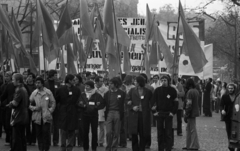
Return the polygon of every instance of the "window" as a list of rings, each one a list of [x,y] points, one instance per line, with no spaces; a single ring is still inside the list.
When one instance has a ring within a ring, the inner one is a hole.
[[[8,12],[8,4],[1,4],[3,9]]]

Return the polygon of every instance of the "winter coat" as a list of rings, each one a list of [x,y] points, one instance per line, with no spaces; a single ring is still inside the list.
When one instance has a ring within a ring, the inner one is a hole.
[[[32,122],[33,120],[35,124],[41,125],[41,119],[43,119],[43,123],[51,123],[52,121],[52,114],[55,108],[56,104],[55,100],[52,93],[49,89],[45,88],[43,88],[43,91],[39,91],[37,88],[35,91],[34,90],[30,97],[30,107],[29,107],[32,112],[33,110],[32,117]],[[39,107],[40,107],[40,110],[37,110],[35,109]]]
[[[21,86],[16,87],[13,99],[14,100],[9,103],[11,104],[10,106],[13,110],[12,109],[11,119],[11,123],[10,121],[11,126],[18,125],[25,125],[27,124],[29,119],[28,114],[28,93],[25,87],[23,85]]]
[[[77,105],[80,97],[79,88],[78,88],[74,86],[69,87],[66,85],[63,86],[57,89],[56,94],[56,98],[55,96],[56,102],[59,108],[58,115],[58,127],[61,129],[66,131],[71,130],[76,130],[78,125],[78,107]]]
[[[152,94],[151,90],[148,89],[144,87],[143,90],[143,96],[140,96],[137,88],[132,88],[127,95],[126,99],[126,103],[127,102],[131,101],[131,105],[128,105],[130,111],[129,112],[129,133],[132,134],[138,134],[138,112],[134,111],[133,108],[135,106],[139,106],[139,105],[141,101],[143,120],[143,125],[144,135],[147,136],[151,133],[151,100]]]

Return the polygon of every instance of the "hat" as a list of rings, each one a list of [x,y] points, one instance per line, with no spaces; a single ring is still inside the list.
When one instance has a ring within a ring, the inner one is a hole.
[[[93,90],[94,88],[94,82],[92,81],[88,81],[84,83],[86,84],[84,85],[87,85],[91,87]]]

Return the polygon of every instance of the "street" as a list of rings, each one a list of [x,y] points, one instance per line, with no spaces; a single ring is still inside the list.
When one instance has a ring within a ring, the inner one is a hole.
[[[201,116],[197,118],[197,125],[198,135],[200,143],[200,150],[203,151],[227,151],[227,137],[225,129],[225,123],[220,121],[220,114],[217,114],[213,113],[213,117],[207,117]],[[185,128],[186,125],[183,121],[183,136],[177,136],[175,131],[175,133],[174,140],[175,138],[175,143],[173,151],[181,151],[182,149],[185,145],[185,139],[186,135]],[[152,144],[151,149],[146,150],[148,151],[157,151],[157,136],[156,127],[152,128]],[[0,151],[9,151],[9,146],[4,146],[5,140],[4,142],[5,137],[3,134],[3,138],[0,139]],[[129,140],[128,143],[127,148],[119,148],[119,151],[131,151],[131,143]],[[38,151],[38,150],[37,146],[28,146],[28,151]],[[51,146],[50,150],[53,151],[59,151],[61,147],[53,147]],[[83,148],[78,147],[74,147],[74,151],[83,151]],[[99,150],[97,151],[103,151],[106,149],[102,147],[97,149]]]

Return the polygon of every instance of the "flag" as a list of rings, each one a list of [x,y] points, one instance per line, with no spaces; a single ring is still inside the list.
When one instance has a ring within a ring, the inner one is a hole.
[[[122,46],[123,58],[123,71],[127,74],[129,74],[131,70],[131,64],[129,56],[129,52],[128,47],[124,46]]]
[[[106,40],[105,36],[102,31],[103,29],[103,23],[102,18],[101,16],[97,5],[94,6],[94,11],[92,11],[91,15],[90,15],[92,19],[95,17],[96,17],[95,24],[96,22],[95,30],[96,28],[95,33],[96,40],[97,38],[99,41],[98,45],[102,55],[102,60],[103,70],[106,70],[107,69],[106,54]]]
[[[157,50],[158,52],[157,51],[158,60],[162,58],[161,53],[163,54],[166,65],[169,72],[172,73],[170,72],[173,66],[173,56],[166,42],[163,37],[161,32],[160,31],[158,27],[154,28],[154,41],[156,41],[158,45],[158,47],[160,50],[161,51]],[[150,62],[152,60],[151,55],[150,53],[150,60],[149,58]],[[152,51],[151,52],[152,54]],[[156,52],[155,53],[156,55]]]
[[[37,10],[37,14],[36,19],[33,36],[32,47],[34,48],[39,47],[40,34],[42,33],[42,40],[45,48],[44,52],[45,50],[46,57],[50,63],[53,59],[57,58],[57,51],[59,47],[58,37],[53,24],[53,21],[50,15],[45,7],[40,0],[37,0],[37,6],[36,4]]]
[[[23,56],[27,57],[29,61],[29,67],[31,71],[35,74],[37,74],[37,68],[32,57],[26,50],[23,44],[22,37],[22,33],[18,23],[13,13],[13,10],[12,13],[12,23],[14,31],[15,34],[19,41],[21,46],[19,47],[21,48],[14,49],[14,52],[16,59],[17,64],[18,62],[18,66],[23,66]]]
[[[98,8],[98,7],[96,3],[94,3],[94,6],[92,10],[91,11],[89,19],[90,17],[90,21],[92,25],[92,27],[94,27],[95,21],[95,20],[98,16],[98,10],[97,12]]]
[[[0,8],[0,22],[2,25],[6,30],[7,32],[8,30],[9,35],[12,37],[13,43],[15,46],[15,47],[19,48],[20,47],[20,43],[18,38],[16,36],[14,32],[14,30],[12,26],[11,22],[7,14],[2,7],[1,5]]]
[[[112,4],[113,6],[112,2],[113,4],[112,0],[105,0],[105,2],[103,10],[103,15],[104,29],[104,33],[108,34],[113,40],[114,38],[114,26],[113,11]]]
[[[79,61],[81,66],[84,67],[87,60],[87,57],[85,52],[83,48],[83,45],[81,41],[79,41],[80,47],[79,52],[78,50],[79,57]]]
[[[151,13],[149,9],[148,4],[146,6],[146,30],[145,39],[145,43],[148,43],[150,39],[151,40],[153,36],[154,18]]]
[[[20,43],[22,42],[22,35],[21,30],[17,21],[14,14],[13,10],[12,8],[12,12],[11,19],[14,31],[15,34],[18,39],[19,39]],[[18,66],[18,67],[22,67],[23,65],[23,63],[21,61],[23,56],[21,52],[21,48],[22,49],[21,47],[19,51],[19,49],[14,49],[13,51],[15,52],[13,52],[15,55],[15,61]]]
[[[78,52],[81,48],[81,44],[78,38],[78,36],[76,32],[73,36],[73,48],[74,60],[76,60],[78,55]]]
[[[96,37],[99,41],[99,48],[101,52],[102,56],[102,61],[103,69],[106,70],[107,68],[106,57],[105,59],[106,53],[106,41],[103,34],[101,30],[101,27],[100,20],[97,19],[96,24],[96,29],[95,34],[96,32]]]
[[[74,56],[72,48],[70,44],[67,44],[67,66],[68,74],[77,74],[76,68],[74,62]]]
[[[111,78],[117,76],[120,72],[120,65],[119,58],[116,52],[116,48],[114,46],[114,40],[108,35],[107,41],[106,52],[108,54],[109,68],[109,78]]]
[[[69,14],[68,7],[67,3],[65,7],[65,8],[61,16],[59,24],[56,33],[57,31],[57,35],[59,39],[66,33],[66,31],[72,27],[72,23],[71,18]]]
[[[149,79],[151,77],[150,70],[149,60],[148,56],[148,52],[145,50],[144,58],[144,62],[145,72]],[[147,44],[147,46],[148,46],[148,45]]]
[[[5,57],[1,59],[3,59],[3,62],[8,59],[9,59],[8,48],[8,40],[7,31],[6,31],[4,26],[2,26],[2,33],[1,34],[2,38],[1,36],[2,44],[2,55]]]
[[[179,3],[179,12],[181,19],[183,28],[184,46],[184,52],[185,50],[187,55],[188,53],[190,60],[191,64],[195,73],[199,73],[203,71],[203,68],[207,62],[208,62],[202,49],[198,38],[197,37],[190,26],[188,24],[184,16],[184,12],[180,0]]]
[[[87,36],[92,38],[93,40],[94,38],[94,33],[92,23],[90,20],[89,14],[88,11],[88,6],[86,0],[80,0],[80,16],[82,27],[82,36]]]
[[[60,62],[61,62],[60,65],[60,77],[64,80],[66,76],[65,64],[64,59],[64,50],[61,51],[63,52],[59,55],[61,55]]]
[[[64,34],[60,37],[59,42],[59,46],[62,47],[64,45],[71,43],[73,43],[74,29],[72,26],[71,28],[67,29]]]
[[[157,47],[158,43],[155,41],[152,42],[152,43],[149,59],[149,65],[152,66],[156,66],[157,65],[160,58],[158,56],[158,45]]]
[[[122,26],[118,20],[116,20],[117,33],[117,37],[116,34],[116,32],[114,32],[114,38],[116,43],[118,39],[118,43],[124,46],[129,47],[131,42],[131,41],[128,35],[125,30],[124,30]]]
[[[73,42],[73,53],[75,58],[74,58],[76,61],[78,55],[79,62],[82,67],[85,65],[86,59],[86,55],[84,51],[83,52],[83,47],[81,42],[78,38],[78,35],[76,34],[74,34],[73,39],[74,39]]]

